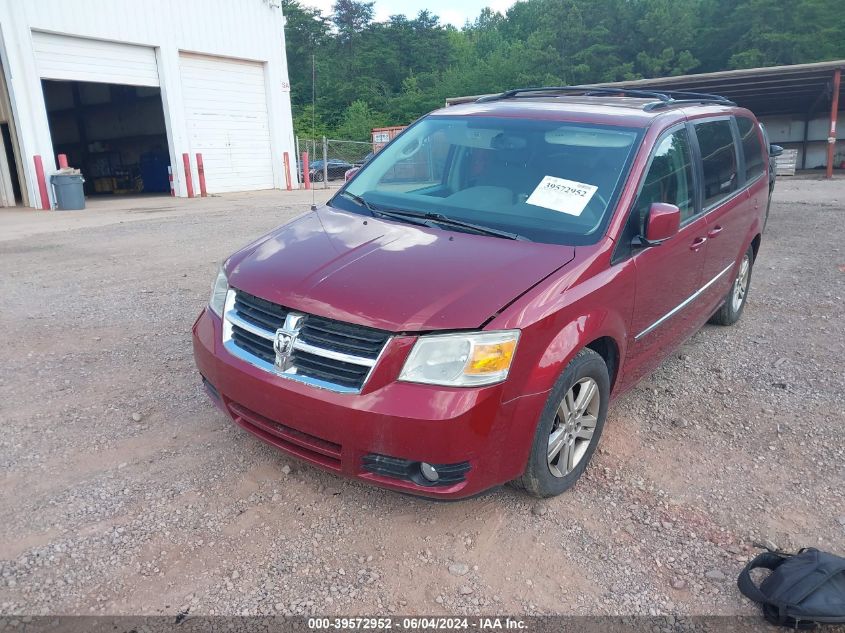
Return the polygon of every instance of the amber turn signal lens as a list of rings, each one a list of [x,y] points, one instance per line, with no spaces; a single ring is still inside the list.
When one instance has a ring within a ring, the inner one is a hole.
[[[493,373],[507,370],[510,366],[516,345],[516,339],[492,344],[483,344],[474,346],[471,357],[465,370],[466,374],[482,374]]]

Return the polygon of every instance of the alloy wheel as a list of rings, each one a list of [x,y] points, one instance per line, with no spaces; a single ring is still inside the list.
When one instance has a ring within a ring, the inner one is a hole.
[[[741,308],[747,292],[750,274],[750,258],[746,254],[743,259],[736,279],[734,285],[732,296],[732,309],[736,312]]]
[[[548,467],[554,477],[564,477],[573,471],[585,456],[595,432],[601,401],[598,385],[592,378],[587,377],[576,382],[568,391],[558,408],[549,438],[547,452]]]

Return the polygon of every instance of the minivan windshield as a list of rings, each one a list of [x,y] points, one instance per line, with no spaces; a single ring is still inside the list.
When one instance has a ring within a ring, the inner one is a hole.
[[[479,116],[454,116],[434,115],[420,120],[373,157],[344,189],[329,202],[332,207],[363,214],[380,214],[392,220],[476,233],[469,225],[491,229],[489,235],[527,238],[537,242],[578,245],[596,242],[608,219],[641,136],[640,129],[570,122]]]

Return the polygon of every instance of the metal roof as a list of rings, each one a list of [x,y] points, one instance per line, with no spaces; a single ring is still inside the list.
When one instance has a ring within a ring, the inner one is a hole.
[[[845,59],[825,62],[724,71],[709,73],[596,84],[592,86],[644,89],[687,90],[721,95],[754,112],[758,115],[814,113],[830,107],[832,92],[832,80],[834,69],[845,69]],[[445,105],[453,105],[470,102],[487,95],[448,98]],[[845,82],[842,82],[839,104],[845,103]]]
[[[634,88],[684,89],[719,94],[760,115],[803,113],[811,113],[830,106],[832,94],[832,80],[834,69],[845,69],[845,59],[825,62],[735,70],[700,74],[606,83],[595,85]],[[840,89],[840,104],[845,93],[845,83]]]

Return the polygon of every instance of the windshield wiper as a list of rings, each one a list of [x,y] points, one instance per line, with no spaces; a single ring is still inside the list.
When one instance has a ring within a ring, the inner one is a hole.
[[[393,209],[388,211],[377,209],[376,212],[388,215],[399,216],[402,218],[412,218],[427,221],[446,226],[450,226],[458,228],[463,228],[478,234],[486,235],[514,240],[528,240],[523,236],[518,234],[476,224],[452,218],[439,213],[429,212],[421,212]]]
[[[426,217],[440,224],[462,228],[477,232],[479,234],[514,240],[529,240],[526,237],[517,233],[506,231],[451,218],[438,213],[428,213]]]
[[[397,209],[382,207],[375,207],[361,196],[345,190],[338,194],[347,197],[359,205],[367,209],[373,217],[381,216],[385,216],[403,220],[414,219],[419,216],[412,212],[407,212]],[[413,223],[419,225],[430,226],[430,223],[425,221],[420,215],[421,221]]]
[[[369,210],[374,217],[377,211],[362,197],[346,190],[343,190],[338,194],[346,197],[350,199],[359,205]]]
[[[373,217],[387,217],[407,222],[421,226],[431,227],[432,223],[421,215],[414,212],[409,212],[397,209],[381,207],[376,208],[361,196],[345,190],[338,194],[347,197],[359,205],[367,209]]]
[[[517,234],[455,219],[439,213],[427,212],[421,212],[383,207],[376,207],[357,194],[344,190],[338,195],[343,195],[369,211],[374,217],[379,216],[411,222],[418,225],[431,227],[432,223],[466,229],[475,233],[514,240],[528,240],[524,236]]]

